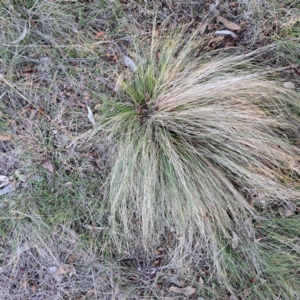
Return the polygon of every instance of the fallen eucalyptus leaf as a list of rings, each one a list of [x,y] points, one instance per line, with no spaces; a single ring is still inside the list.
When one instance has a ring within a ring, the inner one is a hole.
[[[0,141],[8,141],[13,139],[13,137],[9,135],[0,135]]]
[[[238,30],[242,28],[238,25],[220,16],[217,16],[218,21],[219,21],[227,28],[231,30]]]
[[[47,170],[52,173],[53,173],[54,169],[52,163],[49,159],[46,159],[42,160],[42,161],[40,165]]]
[[[126,67],[127,67],[133,72],[135,72],[137,68],[136,64],[132,61],[132,59],[127,56],[124,56],[123,60]]]
[[[173,286],[171,287],[170,287],[169,291],[172,292],[179,294],[182,294],[186,296],[189,296],[195,293],[196,289],[190,286],[188,286],[184,288],[180,288]]]
[[[8,184],[10,185],[6,185],[6,187],[2,189],[0,189],[0,196],[5,194],[12,193],[10,192],[14,191],[15,188],[13,184]]]
[[[179,287],[183,287],[184,286],[184,282],[180,280],[176,277],[169,277],[167,281],[173,284],[174,284]]]
[[[232,233],[232,240],[231,245],[233,249],[236,249],[238,246],[239,238],[235,232],[233,230]]]
[[[88,106],[86,106],[88,113],[88,118],[90,122],[94,125],[96,124],[93,114],[93,113],[90,107]]]
[[[201,36],[203,34],[204,34],[208,26],[207,22],[206,24],[205,22],[200,28],[199,32]]]
[[[200,276],[198,283],[199,284],[198,291],[200,292],[202,288],[204,285],[204,281],[202,277]]]
[[[68,258],[67,259],[66,263],[70,265],[72,264],[77,260],[78,256],[74,254],[70,254]]]
[[[6,182],[4,183],[9,182],[9,178],[6,176],[0,175],[0,182]]]
[[[86,224],[81,227],[91,230],[92,232],[96,231],[100,231],[104,229],[104,227],[99,227]]]
[[[294,83],[290,82],[284,82],[283,84],[284,88],[292,90],[295,90],[295,86]]]
[[[215,35],[231,35],[234,39],[237,35],[236,34],[229,30],[219,30],[221,31],[217,31],[216,30]]]
[[[123,78],[123,75],[122,74],[119,76],[118,77],[113,90],[115,91],[113,92],[117,92],[121,90]]]
[[[68,264],[64,264],[59,267],[51,267],[48,269],[51,274],[55,277],[61,277],[63,275],[73,272],[74,267],[72,265]]]
[[[284,217],[288,217],[294,215],[297,209],[297,207],[294,203],[290,202],[287,202],[285,205],[285,206],[279,208],[278,210],[281,216]]]

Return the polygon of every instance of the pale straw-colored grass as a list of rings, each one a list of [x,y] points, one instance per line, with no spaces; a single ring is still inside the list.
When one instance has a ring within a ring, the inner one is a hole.
[[[262,52],[231,56],[216,56],[209,58],[201,54],[201,38],[192,36],[188,42],[182,43],[182,35],[175,35],[158,42],[154,37],[149,51],[143,53],[143,58],[136,61],[138,68],[135,74],[124,79],[122,91],[104,104],[102,122],[88,137],[94,139],[96,134],[101,133],[101,143],[107,143],[112,150],[111,160],[112,168],[107,184],[107,198],[103,203],[109,210],[108,225],[111,229],[111,238],[119,252],[129,251],[141,243],[146,253],[163,244],[168,248],[172,263],[179,268],[189,261],[210,261],[221,280],[227,284],[224,275],[224,251],[232,246],[233,236],[237,235],[239,239],[236,252],[239,260],[259,274],[262,261],[257,246],[254,222],[268,218],[268,209],[288,201],[297,201],[300,192],[282,183],[287,173],[299,174],[296,149],[289,143],[284,130],[295,130],[288,120],[294,118],[288,110],[292,107],[299,107],[299,99],[296,93],[285,89],[277,82],[268,81],[265,73],[251,65],[251,60]],[[171,232],[173,239],[167,244],[167,237]]]

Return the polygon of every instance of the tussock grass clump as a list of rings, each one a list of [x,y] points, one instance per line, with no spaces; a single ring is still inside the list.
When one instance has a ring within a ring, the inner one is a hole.
[[[299,107],[299,100],[296,94],[284,89],[280,84],[266,80],[260,69],[251,66],[251,59],[259,53],[210,58],[200,54],[201,42],[194,36],[184,44],[178,35],[163,41],[153,38],[150,50],[143,52],[143,58],[137,60],[138,70],[122,82],[122,92],[104,103],[101,125],[101,138],[112,150],[111,161],[112,167],[107,186],[107,199],[103,203],[111,211],[107,221],[112,233],[111,237],[119,251],[130,251],[136,243],[141,242],[146,253],[163,244],[168,244],[174,266],[182,266],[183,262],[211,263],[221,280],[229,284],[223,271],[226,266],[226,251],[233,251],[238,257],[235,262],[238,274],[242,269],[245,274],[240,276],[240,282],[252,273],[258,275],[261,261],[254,222],[268,218],[268,211],[287,201],[297,201],[300,193],[282,182],[288,174],[298,175],[296,151],[285,135],[285,130],[295,130],[288,120],[291,116],[288,109],[294,106]],[[238,235],[238,245],[234,245],[235,235]],[[168,233],[174,237],[166,243]]]

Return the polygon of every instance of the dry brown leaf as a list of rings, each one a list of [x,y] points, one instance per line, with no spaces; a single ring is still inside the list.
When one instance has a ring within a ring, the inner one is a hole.
[[[290,82],[284,82],[283,84],[284,88],[292,90],[295,90],[295,86],[294,83]]]
[[[70,273],[71,270],[72,272],[73,266],[68,264],[65,264],[63,265],[58,268],[56,268],[56,270],[51,274],[54,276],[59,276]]]
[[[99,103],[95,105],[94,110],[101,110],[102,106],[102,105],[103,104]]]
[[[42,160],[42,161],[40,165],[44,168],[48,170],[49,172],[53,173],[54,169],[52,163],[49,159],[46,159]]]
[[[106,33],[104,31],[100,31],[96,33],[94,37],[97,38],[98,38],[104,35]]]
[[[171,231],[168,235],[168,245],[171,246],[171,243],[173,238],[173,234]]]
[[[201,289],[203,287],[204,283],[204,281],[202,277],[200,276],[198,283],[199,283],[199,288]]]
[[[123,78],[123,74],[122,74],[119,76],[118,77],[114,87],[113,91],[116,92],[120,91],[122,87]]]
[[[238,246],[239,241],[239,237],[237,235],[233,230],[232,232],[232,240],[231,245],[233,249],[236,249]]]
[[[206,23],[202,24],[201,25],[201,26],[199,30],[200,35],[204,34],[208,26],[208,24]]]
[[[238,298],[233,294],[232,293],[228,299],[229,300],[238,300]]]
[[[196,289],[190,286],[188,286],[184,288],[180,288],[173,286],[171,287],[170,287],[169,291],[172,292],[179,294],[186,295],[184,296],[189,296],[195,293]]]
[[[238,25],[220,16],[217,16],[218,21],[222,23],[225,27],[231,30],[238,30],[242,28]]]
[[[169,277],[167,281],[171,283],[176,285],[177,286],[182,288],[184,285],[184,281],[179,279],[176,277]]]
[[[31,288],[33,294],[35,294],[36,293],[36,289],[37,285],[38,284],[34,283]]]
[[[25,277],[21,283],[21,286],[25,288],[28,286],[28,282],[26,274]]]
[[[287,202],[285,205],[285,206],[279,208],[278,210],[281,216],[284,217],[288,217],[294,215],[297,209],[297,207],[294,203],[290,202]]]
[[[92,232],[96,231],[100,231],[104,229],[104,227],[99,227],[86,224],[81,227],[91,230]]]
[[[77,260],[78,256],[74,254],[73,254],[69,255],[69,256],[66,261],[67,264],[71,265],[72,264]]]
[[[13,139],[13,137],[9,135],[0,135],[0,141],[8,141]]]

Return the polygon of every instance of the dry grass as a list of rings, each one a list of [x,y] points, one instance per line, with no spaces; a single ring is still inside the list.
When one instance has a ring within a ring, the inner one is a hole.
[[[195,50],[202,47],[198,35],[183,45],[181,36],[176,36],[165,41],[153,39],[150,52],[138,61],[138,71],[123,82],[123,91],[112,100],[105,103],[99,130],[101,140],[112,144],[112,169],[107,184],[107,198],[104,204],[110,211],[107,223],[115,246],[121,252],[131,252],[135,243],[142,244],[145,252],[150,252],[158,246],[169,242],[170,263],[178,268],[192,264],[204,265],[208,262],[212,267],[211,271],[226,285],[230,286],[230,273],[227,269],[225,249],[229,249],[235,234],[239,236],[239,249],[232,252],[237,255],[236,264],[237,273],[252,268],[257,277],[265,266],[255,243],[257,233],[254,224],[269,218],[269,211],[288,202],[299,200],[300,192],[281,182],[288,173],[299,177],[298,150],[292,146],[284,134],[284,130],[296,130],[287,119],[293,118],[288,107],[299,107],[298,95],[283,88],[278,83],[268,81],[259,70],[251,67],[251,57],[259,53],[223,58],[214,57],[211,62],[205,57],[195,57]],[[95,139],[95,135],[89,132],[89,138]]]
[[[269,81],[281,75],[294,82],[299,58],[297,52],[297,23],[280,27],[280,22],[295,12],[290,6],[284,18],[275,5],[260,1],[235,1],[239,6],[233,7],[228,1],[221,1],[217,8],[222,16],[243,26],[237,43],[226,37],[220,42],[215,41],[214,31],[226,28],[216,21],[207,1],[94,1],[21,1],[3,0],[0,5],[0,72],[9,84],[0,83],[0,133],[11,134],[15,139],[0,143],[0,175],[8,176],[15,187],[14,192],[0,197],[0,289],[5,299],[177,299],[182,296],[169,291],[170,287],[178,284],[196,288],[195,296],[201,296],[205,299],[227,299],[231,293],[246,299],[299,299],[297,262],[299,258],[299,230],[298,214],[287,218],[281,218],[277,208],[294,203],[298,204],[299,149],[292,145],[298,141],[298,92],[282,89],[282,82]],[[124,68],[122,55],[130,56],[139,67],[134,74]],[[268,47],[249,53],[253,49],[270,42],[273,38],[285,39],[280,47]],[[277,36],[266,36],[271,25],[264,22],[268,15],[275,19]],[[87,117],[86,105],[92,108],[97,124],[93,127]],[[112,91],[120,74],[123,78],[122,88],[116,95]],[[55,168],[53,174],[40,165],[47,158]],[[182,27],[181,23],[188,23],[188,29],[180,35],[170,33]],[[270,69],[266,72],[265,65],[284,67],[286,71]],[[206,21],[209,25],[203,35],[194,33],[200,30]],[[23,34],[25,23],[27,27],[26,37],[14,43]],[[104,32],[101,37],[95,38],[96,32]]]

